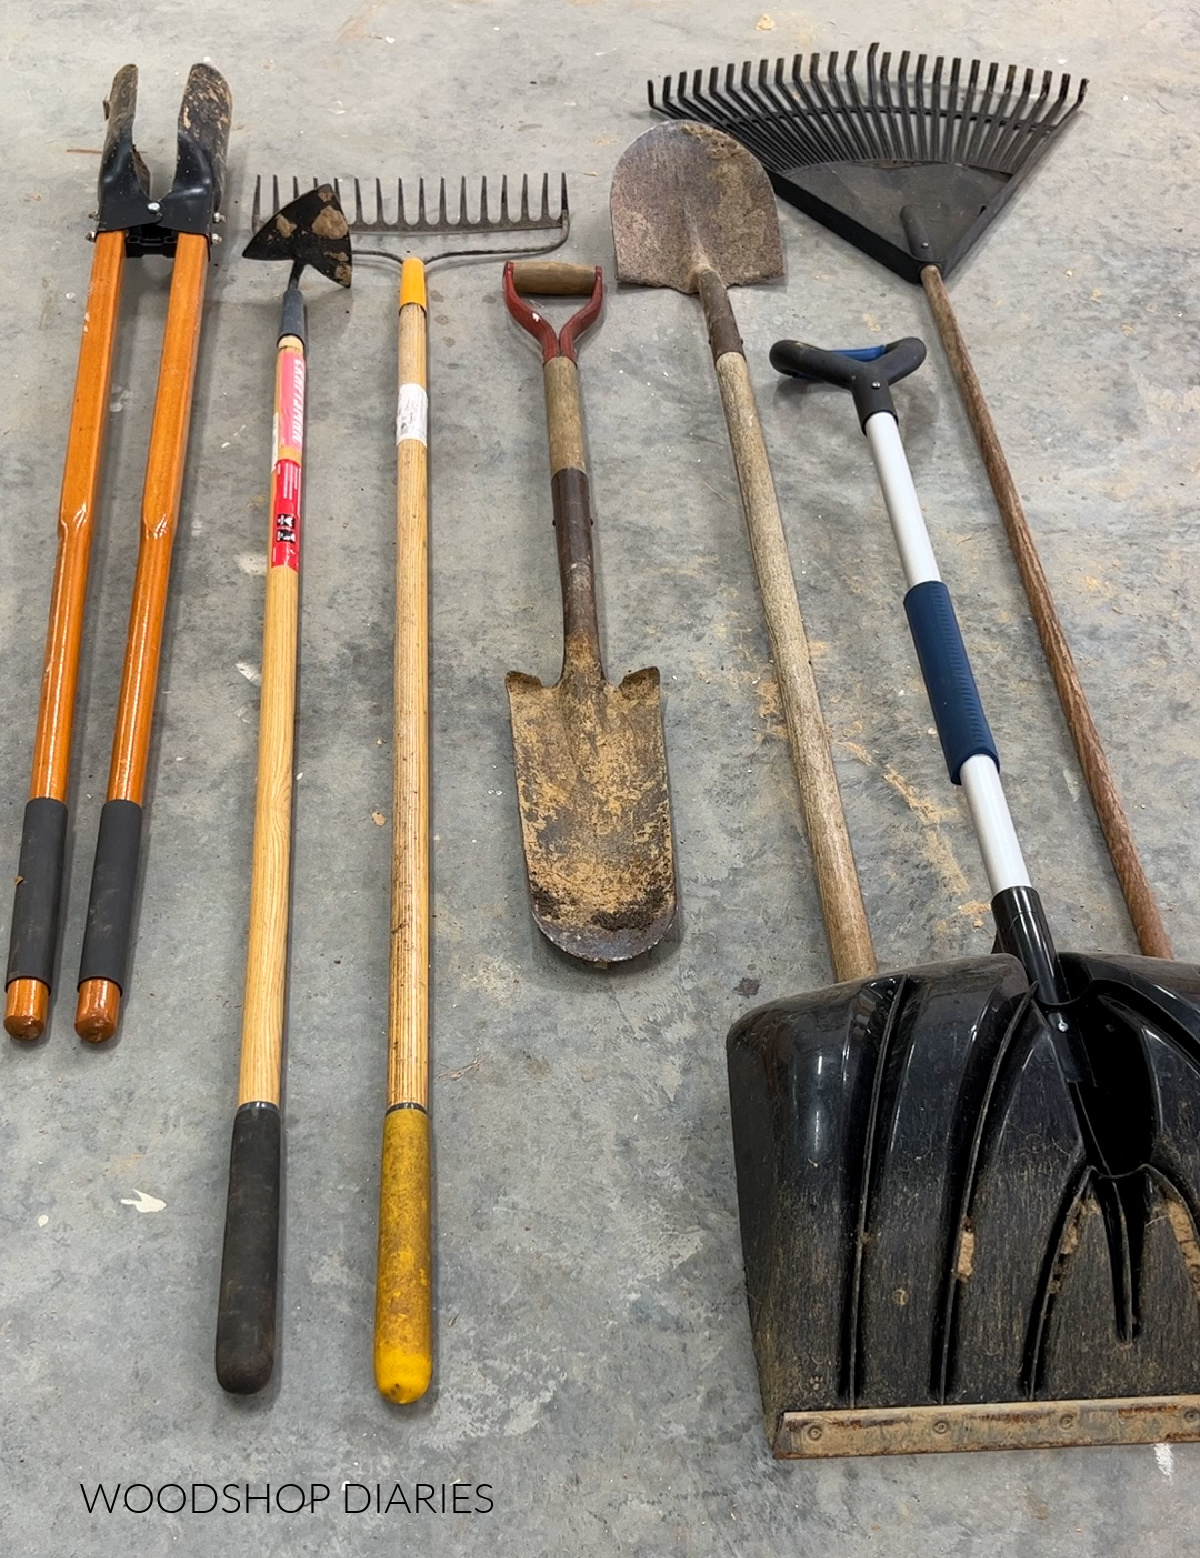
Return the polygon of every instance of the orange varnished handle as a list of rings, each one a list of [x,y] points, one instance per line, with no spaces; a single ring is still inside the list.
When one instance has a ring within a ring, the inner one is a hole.
[[[82,1038],[102,1042],[116,1032],[132,914],[140,814],[147,771],[172,552],[178,517],[208,264],[207,238],[180,233],[177,245],[143,493],[140,542],[108,784],[81,963],[75,1028]],[[109,860],[105,863],[106,821],[120,818]],[[111,869],[101,882],[103,865]]]
[[[96,503],[107,428],[114,344],[119,315],[126,235],[107,231],[96,238],[77,369],[58,517],[58,548],[51,597],[29,796],[33,805],[27,812],[14,902],[4,1025],[13,1038],[36,1039],[43,1032],[48,1015],[51,973],[56,947],[72,732]]]

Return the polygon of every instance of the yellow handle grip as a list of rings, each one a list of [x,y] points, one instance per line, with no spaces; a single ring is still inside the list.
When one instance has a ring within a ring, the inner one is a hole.
[[[393,1108],[385,1115],[381,1174],[374,1358],[376,1385],[383,1397],[400,1404],[415,1401],[427,1391],[432,1375],[432,1272],[430,1124],[428,1115],[419,1107]]]

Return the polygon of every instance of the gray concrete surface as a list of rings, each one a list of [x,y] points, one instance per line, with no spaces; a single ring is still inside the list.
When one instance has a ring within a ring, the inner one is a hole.
[[[583,358],[609,669],[662,668],[684,912],[677,937],[640,968],[603,974],[569,966],[541,943],[527,914],[503,678],[511,666],[554,676],[559,622],[537,357],[504,315],[496,266],[443,273],[432,291],[437,1385],[418,1407],[391,1409],[372,1390],[370,1351],[387,981],[389,771],[394,359],[392,273],[362,264],[351,297],[311,285],[312,368],[287,1095],[287,1223],[278,1376],[263,1399],[229,1401],[215,1384],[211,1355],[247,916],[273,332],[279,275],[238,262],[255,172],[398,174],[568,171],[576,218],[570,256],[612,265],[606,194],[615,157],[647,124],[645,75],[731,59],[884,42],[1087,72],[1094,84],[1080,120],[952,284],[1177,951],[1200,950],[1197,589],[1197,165],[1200,35],[1192,6],[1048,0],[984,8],[895,0],[821,9],[653,0],[296,0],[283,4],[7,0],[0,23],[5,229],[0,251],[0,861],[16,863],[55,541],[54,517],[90,252],[85,242],[107,82],[127,58],[143,69],[138,144],[165,172],[186,67],[210,55],[233,86],[231,242],[211,285],[159,703],[136,954],[119,1042],[86,1050],[72,1034],[73,982],[116,699],[167,268],[145,261],[130,269],[74,758],[73,861],[58,998],[46,1041],[0,1051],[0,1532],[11,1555],[226,1553],[765,1554],[1182,1555],[1200,1542],[1200,1447],[775,1466],[766,1455],[743,1295],[722,1046],[729,1022],[756,1001],[827,982],[827,957],[711,368],[695,302],[664,294],[616,295]],[[836,397],[796,399],[776,385],[765,350],[784,331],[837,343],[931,330],[919,294],[785,208],[788,281],[738,295],[879,955],[890,964],[986,947],[985,883],[963,808],[948,790],[900,612],[899,576],[864,446]],[[1063,943],[1129,950],[1128,927],[964,419],[939,355],[900,395],[912,461],[1002,749],[1014,815]],[[316,1514],[86,1514],[78,1484],[325,1482],[333,1496]],[[343,1514],[342,1483],[490,1483],[491,1513]]]

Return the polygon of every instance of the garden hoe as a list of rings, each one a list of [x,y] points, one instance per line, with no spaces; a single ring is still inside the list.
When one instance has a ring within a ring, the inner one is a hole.
[[[258,769],[238,1106],[233,1129],[217,1326],[216,1373],[223,1388],[236,1394],[257,1391],[268,1383],[274,1362],[282,1153],[281,1107],[289,919],[293,751],[298,643],[301,517],[307,370],[307,321],[300,281],[306,265],[344,287],[351,286],[352,262],[347,225],[333,189],[327,184],[300,196],[255,233],[243,254],[249,259],[291,262],[291,274],[282,301],[276,355],[273,458],[263,639]]]
[[[24,820],[7,970],[5,1028],[15,1038],[37,1039],[47,1022],[56,950],[66,832],[71,739],[92,537],[107,421],[124,258],[150,254],[173,256],[174,265],[143,493],[139,552],[106,802],[102,810],[80,971],[76,1026],[82,1038],[101,1042],[115,1033],[128,960],[149,749],[173,538],[178,517],[203,301],[214,222],[220,220],[231,106],[229,88],[217,70],[201,62],[190,71],[180,108],[175,181],[159,199],[151,199],[150,174],[132,142],[139,72],[132,63],[118,71],[105,107],[108,123],[101,158],[93,265],[78,365],[60,504],[59,545],[52,591],[30,791]]]
[[[636,958],[660,941],[675,920],[677,899],[668,780],[657,668],[632,671],[616,686],[605,679],[601,658],[591,533],[590,492],[584,445],[576,343],[599,317],[604,297],[601,267],[526,261],[505,266],[503,284],[509,314],[541,347],[564,628],[563,664],[558,683],[546,688],[538,678],[513,670],[507,675],[518,799],[532,911],[539,929],[556,947],[584,960],[604,964]],[[524,299],[537,294],[585,296],[587,300],[559,331]]]
[[[702,124],[661,124],[643,134],[622,154],[614,174],[609,204],[620,280],[700,295],[737,473],[832,957],[838,978],[865,977],[875,972],[875,961],[783,529],[754,394],[727,287],[782,276],[783,261],[775,200],[763,169],[737,141]]]
[[[925,346],[911,339],[857,356],[777,342],[770,359],[781,372],[850,388],[879,475],[908,587],[904,605],[952,782],[963,786],[991,888],[997,947],[992,955],[898,970],[764,1006],[736,1023],[727,1040],[731,1105],[747,1290],[768,1435],[779,1457],[1200,1440],[1200,967],[1147,957],[1058,953],[1027,870],[1001,787],[997,754],[904,456],[888,385],[920,366]]]
[[[481,182],[477,217],[469,210],[466,180],[461,181],[457,211],[449,210],[445,180],[440,183],[436,210],[429,214],[424,181],[418,181],[415,213],[406,209],[403,181],[397,183],[395,217],[387,212],[381,181],[375,180],[373,215],[356,178],[343,201],[341,180],[332,181],[333,190],[348,212],[348,232],[388,242],[398,236],[406,247],[434,242],[440,251],[424,260],[354,243],[354,253],[400,264],[399,315],[399,388],[395,429],[398,467],[391,927],[387,1104],[383,1132],[374,1349],[375,1379],[380,1393],[397,1404],[414,1401],[425,1393],[432,1377],[432,1196],[429,1109],[429,816],[428,351],[426,268],[446,260],[500,258],[512,251],[541,253],[565,243],[571,226],[564,175],[558,211],[551,211],[548,176],[542,179],[540,204],[531,203],[528,177],[522,180],[518,209],[510,209],[508,180],[502,180],[498,212],[490,209],[486,177]],[[263,208],[261,179],[256,186],[251,218],[257,225]],[[549,231],[557,234],[550,243],[526,248],[528,237]],[[279,180],[273,179],[271,219],[279,212]],[[292,180],[293,199],[300,198],[300,181]],[[497,240],[480,249],[473,239]]]
[[[945,278],[963,260],[1050,148],[1083,102],[1088,82],[1081,80],[1072,101],[1070,76],[1042,73],[990,64],[981,82],[981,61],[937,58],[927,75],[927,56],[902,52],[893,78],[891,55],[872,43],[867,54],[865,82],[856,72],[857,52],[828,54],[824,75],[819,54],[751,66],[717,68],[663,81],[659,101],[648,83],[650,105],[671,116],[703,121],[735,137],[759,157],[781,196],[907,280],[922,284],[974,432],[1084,775],[1143,953],[1170,958],[1170,943],[1116,786],[1011,472],[945,286]]]

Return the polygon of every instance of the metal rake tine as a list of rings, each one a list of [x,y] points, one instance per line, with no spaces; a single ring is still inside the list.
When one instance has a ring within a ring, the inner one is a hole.
[[[261,202],[261,175],[257,175],[252,203],[251,222],[252,230],[256,232],[260,224]]]
[[[507,226],[509,222],[508,195],[508,182],[507,175],[502,175],[500,201],[500,211],[499,222],[501,226]]]
[[[405,211],[403,179],[397,178],[397,230],[403,231],[407,230],[407,222]]]
[[[439,185],[438,218],[439,225],[444,228],[448,226],[447,200],[445,179],[441,178]]]
[[[272,199],[273,203],[271,215],[273,215],[280,209],[281,205],[279,193],[279,181],[277,175],[272,175]]]
[[[462,176],[460,187],[459,214],[459,226],[466,226],[469,222],[469,213],[466,176]]]
[[[487,180],[487,175],[481,177],[480,227],[485,227],[490,224],[488,209]]]
[[[428,225],[428,221],[426,209],[426,199],[424,177],[418,179],[418,199],[417,228],[423,228]]]
[[[522,176],[520,218],[522,225],[527,224],[531,221],[529,205],[529,180],[527,174]]]
[[[569,221],[568,185],[565,171],[561,176],[560,203],[560,227],[564,221]],[[548,217],[549,212],[548,199],[548,174],[544,174],[543,179],[542,202],[543,209]]]
[[[384,201],[381,180],[376,177],[375,182],[376,211],[375,226],[382,229],[385,225],[384,212]]]

